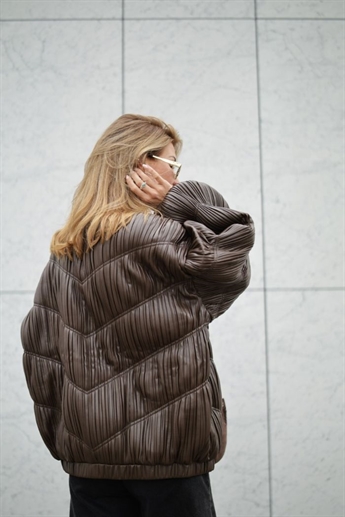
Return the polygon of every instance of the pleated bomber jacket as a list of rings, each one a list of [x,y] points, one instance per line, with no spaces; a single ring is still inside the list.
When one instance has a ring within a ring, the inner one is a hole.
[[[254,243],[254,226],[250,215],[230,209],[221,195],[211,187],[201,182],[186,181],[172,187],[160,207],[163,217],[153,213],[146,218],[141,213],[104,243],[99,242],[80,259],[57,258],[52,255],[41,276],[34,298],[34,305],[22,323],[23,364],[27,383],[34,405],[35,417],[41,436],[54,458],[61,460],[64,471],[78,477],[121,479],[153,479],[195,476],[211,471],[224,452],[226,440],[226,415],[218,375],[213,361],[208,326],[211,321],[226,311],[249,284],[250,272],[248,254]]]

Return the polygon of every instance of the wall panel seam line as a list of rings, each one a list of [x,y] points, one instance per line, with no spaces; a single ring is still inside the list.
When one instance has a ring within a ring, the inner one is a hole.
[[[116,17],[112,18],[48,18],[34,19],[36,18],[28,19],[1,19],[0,22],[50,22],[55,21],[53,22],[96,21],[168,21],[166,22],[175,21],[239,21],[237,20],[258,21],[338,21],[344,22],[345,18],[317,18],[295,17],[287,18],[263,17],[254,18],[246,17],[220,17],[196,18],[190,17],[182,18],[153,18],[155,17],[147,18],[137,18]]]
[[[122,108],[122,114],[126,113],[125,112],[125,0],[122,0],[122,7],[121,30],[121,81],[122,103],[121,110]]]
[[[345,18],[323,18],[291,17],[292,18],[286,17],[255,17],[257,18],[249,17],[207,17],[203,18],[191,17],[184,17],[178,18],[168,17],[170,18],[165,17],[159,18],[160,17],[137,18],[132,18],[128,17],[125,21],[191,21],[231,21],[246,20],[251,22],[255,20],[260,21],[291,21],[289,20],[296,21],[344,21]]]
[[[92,22],[99,21],[122,21],[122,17],[118,17],[114,18],[45,18],[37,19],[33,18],[23,19],[1,19],[0,22],[21,22],[19,23],[26,22],[83,22],[88,21]]]
[[[271,433],[270,410],[270,396],[269,371],[268,329],[267,304],[266,276],[265,227],[263,175],[262,144],[261,122],[260,83],[260,71],[259,48],[258,23],[257,16],[257,0],[254,0],[254,10],[255,18],[254,23],[255,39],[257,96],[258,135],[259,143],[259,158],[261,201],[261,215],[262,237],[263,286],[264,318],[265,357],[266,379],[266,400],[267,422],[267,433],[268,477],[268,491],[269,517],[273,516],[272,485],[272,472],[271,449]]]

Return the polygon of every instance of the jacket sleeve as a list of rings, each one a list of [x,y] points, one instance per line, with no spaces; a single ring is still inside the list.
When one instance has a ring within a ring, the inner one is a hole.
[[[241,293],[248,287],[250,279],[250,264],[248,254],[253,246],[255,233],[253,220],[248,214],[231,209],[221,195],[214,189],[208,185],[199,182],[187,181],[175,185],[169,192],[159,208],[163,215],[179,222],[183,225],[186,235],[187,249],[182,267],[185,272],[193,278],[194,287],[213,319],[219,316],[227,310]]]
[[[27,384],[34,406],[35,417],[39,431],[46,445],[54,458],[59,459],[58,453],[56,449],[56,437],[61,420],[61,404],[63,381],[63,371],[57,347],[57,339],[56,330],[59,326],[55,320],[60,317],[46,298],[48,283],[46,279],[49,274],[49,264],[42,275],[35,294],[34,305],[23,321],[21,327],[21,339],[24,350],[23,357],[23,366]]]

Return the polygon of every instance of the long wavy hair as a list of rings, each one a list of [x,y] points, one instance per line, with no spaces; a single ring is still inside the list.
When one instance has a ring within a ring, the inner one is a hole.
[[[83,178],[77,188],[73,197],[71,212],[65,225],[53,235],[50,250],[57,257],[68,256],[72,261],[74,252],[79,259],[99,241],[103,242],[107,240],[117,231],[128,224],[134,215],[139,213],[148,214],[153,210],[159,211],[140,200],[131,192],[126,183],[125,178],[133,168],[145,159],[148,153],[153,151],[157,154],[169,143],[173,143],[177,156],[180,152],[182,147],[182,141],[177,131],[170,125],[155,117],[130,114],[126,114],[121,116],[110,125],[100,137],[85,165]]]

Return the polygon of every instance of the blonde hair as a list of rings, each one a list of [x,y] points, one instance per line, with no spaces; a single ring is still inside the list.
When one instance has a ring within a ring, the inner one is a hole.
[[[169,143],[173,143],[177,156],[182,148],[182,141],[177,131],[170,125],[155,117],[130,114],[126,114],[121,116],[108,127],[99,139],[85,165],[83,178],[76,190],[73,198],[71,212],[64,227],[57,231],[52,238],[50,250],[57,257],[68,256],[72,261],[74,252],[80,259],[83,253],[91,249],[100,239],[102,243],[107,240],[117,231],[128,224],[134,215],[139,213],[148,214],[155,208],[144,203],[131,192],[126,183],[125,177],[139,162],[144,160],[148,152],[154,151],[158,153]]]

